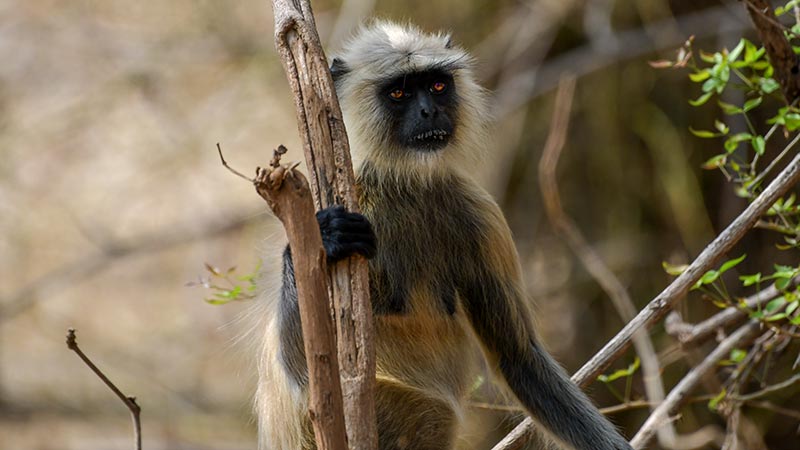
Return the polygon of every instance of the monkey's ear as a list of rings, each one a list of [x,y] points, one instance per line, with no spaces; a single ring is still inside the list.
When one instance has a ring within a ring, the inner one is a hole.
[[[334,58],[331,64],[330,70],[333,81],[335,82],[344,75],[349,72],[350,69],[347,67],[343,60],[338,58]]]

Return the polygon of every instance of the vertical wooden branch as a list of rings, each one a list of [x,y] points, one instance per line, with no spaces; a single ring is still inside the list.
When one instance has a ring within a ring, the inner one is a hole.
[[[266,201],[285,227],[292,255],[309,379],[309,413],[319,450],[347,450],[341,386],[338,381],[339,370],[333,329],[327,297],[326,274],[326,258],[308,184],[304,176],[292,167],[279,165],[279,156],[286,148],[278,147],[270,169],[258,170],[254,183],[257,191]]]
[[[781,85],[784,96],[789,104],[800,96],[800,69],[798,65],[798,57],[794,52],[792,46],[786,38],[784,32],[785,27],[780,24],[774,14],[771,3],[766,0],[745,0],[746,9],[766,50],[768,58],[774,69],[774,75]]]
[[[327,63],[317,32],[309,0],[273,0],[276,45],[294,96],[299,128],[305,154],[315,206],[320,209],[336,204],[342,204],[350,211],[359,212],[358,200],[348,143],[340,109]],[[373,321],[369,292],[367,264],[363,257],[357,255],[331,266],[331,292],[337,330],[339,363],[349,445],[352,450],[374,450],[377,446],[374,402],[375,364],[374,344],[372,338]]]

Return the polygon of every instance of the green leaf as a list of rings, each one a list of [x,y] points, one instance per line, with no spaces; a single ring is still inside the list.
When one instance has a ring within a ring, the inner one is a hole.
[[[716,169],[724,166],[727,160],[727,154],[720,154],[711,158],[701,165],[701,168],[708,170]]]
[[[231,300],[229,299],[217,299],[207,298],[203,300],[212,305],[223,305],[231,302]]]
[[[759,78],[759,86],[761,91],[766,94],[772,93],[780,87],[779,83],[775,79],[771,78]]]
[[[747,112],[755,108],[760,105],[763,99],[762,97],[757,97],[752,99],[745,102],[743,108],[743,112]]]
[[[720,393],[715,396],[711,399],[709,400],[708,404],[708,408],[712,411],[716,411],[717,408],[719,403],[725,398],[726,394],[726,390],[724,387],[720,392]]]
[[[691,133],[698,137],[703,138],[713,138],[719,136],[715,133],[707,130],[696,130],[690,127],[689,129]]]
[[[754,137],[749,133],[744,132],[742,133],[738,133],[731,136],[725,141],[724,146],[727,153],[730,154],[738,148],[739,143],[745,141],[750,140]]]
[[[787,314],[782,312],[777,314],[776,314],[765,318],[764,320],[770,322],[780,320],[786,318]]]
[[[766,314],[770,314],[776,311],[784,305],[786,304],[786,300],[782,296],[774,299],[767,303],[763,310]]]
[[[734,267],[740,263],[746,258],[746,254],[744,254],[738,258],[733,259],[726,262],[721,266],[719,270],[719,274],[721,274]]]
[[[709,78],[711,74],[710,73],[707,69],[703,69],[691,74],[689,74],[689,78],[693,81],[696,82],[700,82],[705,80]]]
[[[693,106],[700,106],[706,103],[710,98],[713,94],[713,92],[707,92],[694,100],[689,100],[689,104]]]
[[[599,375],[597,379],[604,383],[608,383],[620,378],[624,377],[628,377],[634,374],[640,365],[640,361],[638,357],[625,369],[620,369],[614,372],[610,375]]]
[[[720,273],[716,270],[709,270],[696,282],[692,289],[696,289],[704,285],[710,284],[714,282],[719,277]]]
[[[743,109],[735,105],[727,103],[722,101],[718,101],[717,103],[725,114],[729,115],[733,115],[738,114],[743,112]]]
[[[701,50],[699,53],[700,59],[708,63],[714,63],[715,59],[718,54],[714,53],[707,53]]]
[[[662,267],[666,273],[670,275],[677,276],[683,273],[690,265],[686,264],[673,265],[665,261],[662,261]]]
[[[751,144],[755,151],[758,155],[763,155],[765,151],[765,140],[763,136],[756,136],[751,140]]]
[[[775,285],[776,289],[780,290],[784,290],[788,288],[792,280],[791,278],[780,278],[775,281]]]
[[[738,349],[733,349],[730,353],[730,357],[729,359],[734,362],[737,363],[741,362],[747,356],[747,352],[746,350]]]
[[[800,302],[796,301],[790,302],[786,309],[785,312],[787,316],[792,314],[800,305]]]
[[[728,61],[732,62],[738,59],[744,49],[745,45],[745,39],[740,39],[739,43],[737,45],[734,49],[729,52],[728,57]]]
[[[753,275],[744,275],[739,277],[739,279],[743,282],[743,286],[747,287],[761,282],[761,274],[760,272]]]
[[[783,122],[786,127],[788,131],[794,131],[800,128],[800,114],[796,113],[787,113],[784,118],[784,122]]]

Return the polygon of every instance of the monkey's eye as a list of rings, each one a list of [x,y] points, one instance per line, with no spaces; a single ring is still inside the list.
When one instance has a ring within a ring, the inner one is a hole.
[[[406,93],[401,89],[397,88],[390,91],[389,95],[392,99],[397,100],[401,100],[406,97]]]
[[[445,91],[447,87],[447,84],[443,82],[439,81],[432,83],[430,90],[431,89],[432,94],[433,93],[441,93]]]

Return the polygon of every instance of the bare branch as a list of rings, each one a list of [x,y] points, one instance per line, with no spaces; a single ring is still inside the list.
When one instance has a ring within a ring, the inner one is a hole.
[[[732,396],[733,399],[739,401],[751,401],[760,398],[789,387],[798,382],[800,382],[800,373],[790,378],[755,392],[749,394]]]
[[[690,371],[669,393],[663,403],[658,406],[648,418],[631,441],[632,447],[636,449],[645,448],[648,443],[655,433],[658,427],[662,426],[671,416],[676,413],[678,408],[701,380],[704,374],[714,369],[719,361],[728,356],[731,350],[741,345],[749,339],[754,337],[759,328],[759,322],[751,321],[739,329],[724,340],[699,364]]]
[[[77,343],[75,329],[70,328],[67,333],[66,342],[68,348],[77,354],[82,361],[99,377],[114,394],[118,396],[130,411],[134,428],[135,450],[142,450],[140,413],[141,409],[137,402],[135,397],[125,395],[83,352],[79,347]]]
[[[670,311],[672,305],[685,296],[689,289],[706,271],[711,269],[722,256],[733,248],[766,212],[786,191],[800,181],[800,155],[799,153],[750,205],[721,233],[708,245],[683,273],[668,286],[571,378],[582,387],[591,382],[610,364],[622,355],[630,344],[633,334],[643,327],[651,327]],[[526,441],[530,435],[533,424],[532,419],[526,419],[493,448],[495,450],[516,449]]]
[[[539,177],[544,206],[549,221],[554,229],[565,241],[586,269],[608,295],[618,313],[624,322],[630,321],[636,315],[636,308],[626,289],[602,258],[586,240],[578,227],[562,208],[556,177],[556,171],[561,152],[566,141],[571,105],[575,84],[574,78],[564,78],[559,86],[550,131],[539,164]],[[641,360],[644,384],[648,400],[655,406],[664,400],[665,394],[660,374],[658,357],[651,340],[646,330],[641,330],[633,335],[633,343]],[[675,442],[677,436],[673,427],[669,426],[659,431],[659,440],[669,446]]]
[[[299,130],[309,173],[311,190],[316,208],[320,209],[336,204],[344,205],[350,212],[360,211],[346,132],[340,108],[327,62],[317,31],[309,0],[273,0],[275,42],[294,97]],[[349,444],[353,450],[372,450],[377,447],[374,398],[375,374],[375,351],[372,337],[373,327],[372,309],[369,297],[368,272],[366,260],[360,255],[354,255],[332,265],[329,285],[336,318],[338,353],[341,384],[345,406],[345,419]]]
[[[717,330],[744,321],[747,317],[748,309],[755,309],[780,295],[781,291],[772,285],[743,300],[747,308],[735,306],[729,307],[702,322],[693,325],[683,321],[679,313],[674,311],[670,313],[665,321],[665,328],[668,333],[679,341],[682,346],[699,345],[714,335]],[[793,280],[793,286],[800,282],[800,277]]]
[[[252,184],[256,181],[246,176],[245,175],[229,166],[224,157],[219,143],[216,144],[218,152],[222,165],[235,175],[248,181]]]
[[[291,166],[279,164],[282,149],[275,151],[270,167],[266,169],[258,168],[254,184],[259,195],[266,200],[272,210],[284,225],[292,254],[304,345],[309,377],[309,414],[314,430],[317,446],[321,450],[347,450],[347,446],[341,386],[338,377],[339,371],[336,346],[335,329],[327,300],[328,295],[326,258],[310,192],[306,178]]]

